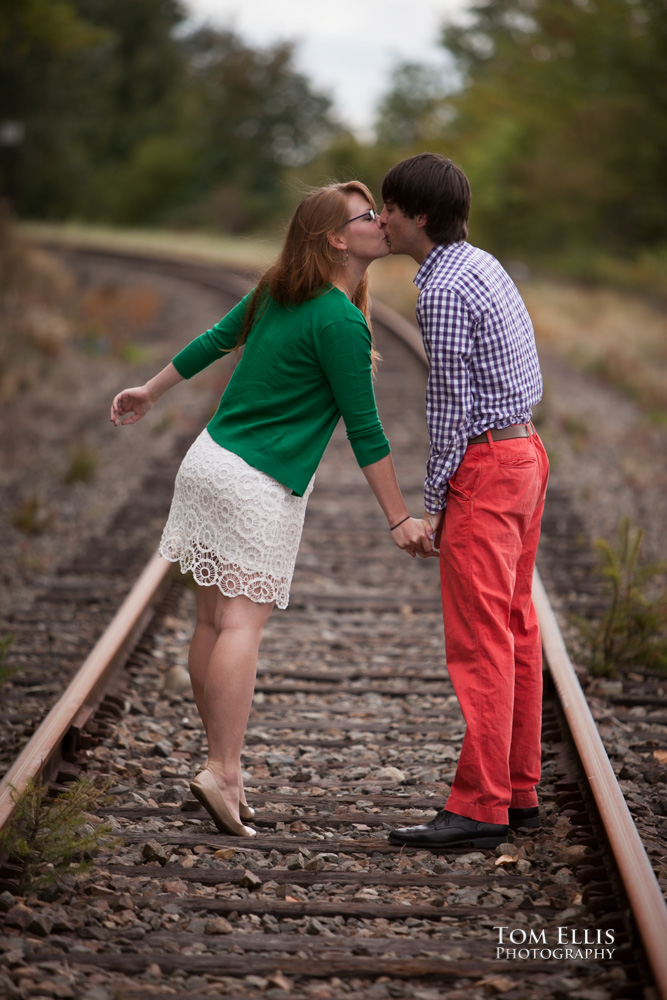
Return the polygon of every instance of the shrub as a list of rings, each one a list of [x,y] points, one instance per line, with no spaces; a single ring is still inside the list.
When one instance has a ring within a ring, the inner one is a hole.
[[[600,556],[599,570],[604,580],[608,606],[600,618],[592,622],[579,617],[573,619],[584,643],[584,659],[593,674],[611,676],[628,667],[641,666],[662,670],[667,670],[667,589],[664,582],[665,564],[642,564],[640,557],[644,529],[632,529],[629,518],[625,517],[620,522],[615,546],[605,539],[597,539],[594,545]]]
[[[103,847],[111,845],[110,825],[98,822],[94,814],[108,793],[109,783],[95,776],[84,778],[73,783],[63,792],[51,797],[48,787],[31,779],[23,793],[15,798],[15,809],[7,825],[0,833],[0,852],[22,868],[19,890],[24,894],[46,888],[65,874],[76,874],[86,870],[92,863],[92,856]]]

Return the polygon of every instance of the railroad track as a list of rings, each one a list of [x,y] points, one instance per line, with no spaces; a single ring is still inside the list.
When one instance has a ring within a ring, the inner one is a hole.
[[[49,613],[69,619],[71,641],[91,609],[109,625],[65,695],[34,733],[0,787],[0,826],[11,812],[10,784],[20,788],[31,774],[44,774],[56,791],[83,770],[111,782],[112,801],[102,811],[120,840],[96,858],[93,876],[70,878],[41,897],[15,898],[17,873],[9,864],[0,874],[3,917],[0,982],[11,996],[133,997],[368,997],[477,997],[605,999],[667,996],[665,910],[649,863],[594,727],[583,720],[586,706],[539,576],[535,582],[549,670],[544,715],[543,829],[530,835],[513,834],[497,853],[405,851],[387,844],[385,831],[440,807],[457,758],[464,727],[444,665],[435,561],[409,561],[389,545],[381,516],[342,434],[337,433],[316,477],[288,613],[274,613],[267,627],[244,761],[247,791],[258,811],[253,845],[220,835],[189,793],[189,780],[206,751],[190,693],[169,686],[182,678],[194,594],[153,558],[130,595],[123,592],[127,561],[145,563],[169,502],[175,468],[187,444],[175,440],[173,465],[157,478],[150,469],[141,492],[147,506],[129,523],[125,509],[94,555],[79,552],[43,589],[33,611],[15,622],[28,667],[22,689],[49,684],[49,653],[37,628]],[[378,381],[378,402],[410,508],[419,510],[426,444],[422,408],[425,374],[411,326],[379,307],[375,330],[384,359]],[[582,548],[563,493],[545,519],[546,578],[558,579],[563,560]],[[241,291],[242,278],[198,265],[136,258],[134,264],[205,284],[220,282],[227,297]],[[662,694],[618,692],[617,701],[654,697],[656,713],[638,726],[637,741],[650,745],[659,730]],[[18,753],[32,725],[10,700],[5,744]]]

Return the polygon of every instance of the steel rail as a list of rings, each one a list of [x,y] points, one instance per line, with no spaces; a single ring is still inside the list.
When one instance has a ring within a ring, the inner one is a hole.
[[[533,597],[539,620],[545,657],[592,794],[601,818],[642,942],[661,1000],[667,1000],[667,905],[615,775],[567,650],[557,621],[541,579],[536,568],[533,581]]]
[[[55,754],[71,726],[78,717],[91,715],[116,670],[120,668],[140,634],[145,629],[150,610],[163,587],[172,565],[156,553],[149,561],[114,617],[62,695],[30,739],[0,783],[0,830],[4,827],[12,812],[17,798],[26,788],[30,780],[39,777]]]
[[[643,947],[661,1000],[667,1000],[667,905],[617,780],[566,647],[555,615],[536,566],[533,578],[533,598],[540,626],[544,656],[598,811],[640,935]],[[400,337],[423,361],[427,361],[420,335],[414,325],[385,305],[374,304],[374,313],[378,320]]]

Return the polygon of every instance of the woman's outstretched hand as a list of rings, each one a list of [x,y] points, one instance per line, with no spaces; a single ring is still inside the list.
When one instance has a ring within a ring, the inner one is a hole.
[[[136,423],[147,413],[164,393],[184,379],[171,362],[144,385],[123,390],[113,400],[110,413],[110,420],[115,425]]]
[[[394,543],[401,549],[405,551],[414,559],[418,554],[422,558],[427,558],[438,554],[433,549],[426,526],[422,520],[410,517],[391,532]]]
[[[146,386],[126,389],[117,394],[112,403],[110,414],[110,420],[116,427],[120,424],[133,424],[140,420],[153,406],[154,402],[150,397]]]

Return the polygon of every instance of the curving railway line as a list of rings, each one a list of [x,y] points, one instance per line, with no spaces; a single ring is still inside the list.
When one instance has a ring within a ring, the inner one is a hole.
[[[667,913],[646,847],[628,810],[569,658],[541,578],[534,581],[548,669],[543,725],[542,830],[513,832],[496,852],[402,850],[387,843],[386,830],[439,809],[458,755],[464,725],[445,669],[435,561],[409,561],[389,545],[382,519],[342,433],[336,433],[317,475],[287,613],[275,613],[267,626],[244,760],[246,791],[257,811],[253,843],[220,835],[189,791],[189,780],[206,751],[184,670],[194,597],[153,553],[187,435],[174,433],[170,460],[146,470],[144,481],[102,536],[61,562],[28,608],[7,623],[18,639],[11,655],[24,666],[4,698],[0,827],[9,821],[15,796],[31,775],[43,777],[56,793],[83,772],[110,782],[110,801],[101,811],[116,840],[95,858],[93,874],[67,877],[41,897],[17,895],[20,873],[9,857],[0,869],[0,991],[11,997],[149,998],[154,997],[379,998],[383,997],[545,999],[667,998]],[[425,372],[416,330],[385,307],[376,307],[374,328],[383,359],[377,397],[409,508],[419,510],[426,443],[422,407]],[[539,566],[550,587],[579,574],[585,585],[587,568],[565,493],[556,490],[549,502]],[[133,268],[220,290],[222,309],[247,286],[247,277],[200,264],[136,256]],[[651,721],[637,720],[636,744],[653,747],[664,737],[664,697],[656,686]],[[616,710],[653,696],[630,683],[615,695]],[[94,267],[95,254],[69,250],[71,266]],[[53,675],[75,665],[64,692],[54,691]],[[108,265],[115,255],[97,252]],[[569,584],[559,602],[572,598]]]

